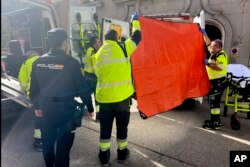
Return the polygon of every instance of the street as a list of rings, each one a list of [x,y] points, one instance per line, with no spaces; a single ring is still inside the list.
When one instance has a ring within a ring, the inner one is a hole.
[[[116,162],[117,151],[116,140],[116,129],[114,123],[112,136],[111,157],[110,166],[115,167],[125,166],[134,167],[214,167],[229,167],[229,155],[230,151],[241,150],[250,151],[250,122],[245,113],[238,113],[238,117],[241,124],[241,129],[237,131],[231,129],[230,124],[230,117],[233,112],[233,108],[229,108],[228,117],[221,117],[222,125],[221,130],[213,131],[206,130],[202,128],[203,121],[210,118],[208,106],[206,98],[202,105],[196,102],[196,107],[191,110],[172,110],[144,120],[139,117],[135,102],[132,107],[128,134],[129,148],[131,152],[130,157],[123,165]],[[45,166],[43,160],[42,153],[34,151],[32,147],[33,139],[33,129],[32,112],[24,111],[14,119],[2,118],[2,127],[1,132],[3,136],[1,139],[2,146],[1,151],[1,167],[41,167]],[[78,128],[76,131],[75,141],[71,151],[71,156],[70,167],[91,167],[100,166],[98,158],[99,123],[84,118],[82,127]],[[13,121],[11,126],[8,120]],[[2,133],[4,131],[8,131],[8,133]],[[223,104],[220,106],[223,108]]]

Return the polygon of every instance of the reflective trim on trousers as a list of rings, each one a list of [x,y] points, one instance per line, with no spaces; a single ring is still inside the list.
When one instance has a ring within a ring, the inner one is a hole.
[[[214,115],[219,115],[220,113],[220,108],[212,108],[211,110],[211,114]]]
[[[105,139],[107,140],[100,139],[99,142],[99,146],[101,151],[105,151],[109,149],[110,149],[111,145],[110,139]]]
[[[125,149],[128,145],[128,143],[127,139],[124,139],[120,140],[122,139],[117,139],[117,143],[119,150],[121,150]]]
[[[34,129],[34,136],[32,137],[37,138],[39,138],[40,140],[41,136],[41,130],[39,129]]]

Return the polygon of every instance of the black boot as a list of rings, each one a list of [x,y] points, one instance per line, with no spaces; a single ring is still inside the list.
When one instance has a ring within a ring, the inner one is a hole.
[[[117,150],[118,155],[117,160],[118,163],[124,163],[127,158],[128,158],[130,154],[130,150],[126,148],[122,150],[117,149],[119,150]]]
[[[108,167],[109,166],[110,154],[110,149],[109,149],[105,151],[101,151],[100,149],[99,154],[99,159],[102,165],[102,167]]]
[[[206,120],[204,121],[203,128],[211,130],[211,129],[215,130],[219,130],[221,125],[219,124],[221,124],[220,121],[220,115],[215,115],[211,114],[211,120]]]
[[[40,152],[42,152],[42,140],[38,138],[34,138],[33,148],[37,151]]]

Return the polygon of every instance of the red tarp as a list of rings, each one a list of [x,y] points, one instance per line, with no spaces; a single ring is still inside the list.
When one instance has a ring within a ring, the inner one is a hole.
[[[139,110],[148,117],[164,112],[180,105],[186,98],[199,97],[204,96],[208,93],[210,85],[204,63],[205,54],[204,47],[204,40],[197,24],[189,23],[178,23],[161,21],[142,17],[138,17],[141,25],[142,40],[132,55],[132,69],[136,92]]]

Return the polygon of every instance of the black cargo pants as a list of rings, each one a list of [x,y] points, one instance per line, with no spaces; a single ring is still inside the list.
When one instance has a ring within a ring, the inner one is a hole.
[[[100,130],[101,132],[100,137],[100,141],[105,140],[103,141],[111,139],[112,127],[114,119],[116,119],[117,137],[118,140],[126,140],[127,138],[128,127],[130,116],[130,102],[131,98],[130,97],[120,102],[112,103],[100,103],[100,113],[99,111],[100,117],[99,116],[100,122]]]

